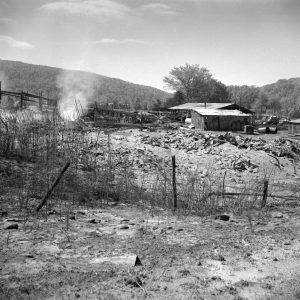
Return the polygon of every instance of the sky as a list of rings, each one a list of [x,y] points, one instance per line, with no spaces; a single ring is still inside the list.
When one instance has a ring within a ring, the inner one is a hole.
[[[4,59],[63,68],[87,71],[136,83],[156,87],[168,91],[163,81],[173,67],[189,64],[198,64],[209,69],[215,78],[227,85],[254,85],[259,86],[277,81],[283,78],[300,77],[300,0],[0,0],[0,59]]]

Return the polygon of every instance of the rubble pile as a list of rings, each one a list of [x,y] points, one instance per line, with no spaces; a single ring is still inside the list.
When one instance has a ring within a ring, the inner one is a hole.
[[[279,138],[269,143],[265,140],[261,138],[247,137],[236,135],[230,133],[220,134],[205,133],[194,131],[169,131],[162,135],[154,136],[147,135],[142,137],[142,143],[169,149],[174,149],[197,152],[197,151],[205,149],[209,147],[217,147],[222,144],[229,143],[239,148],[243,148],[251,150],[264,151],[272,154],[278,157],[283,157],[296,158],[300,153],[300,143],[286,138]]]

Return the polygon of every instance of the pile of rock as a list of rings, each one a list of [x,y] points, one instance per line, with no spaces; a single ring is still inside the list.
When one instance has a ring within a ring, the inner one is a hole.
[[[169,149],[175,149],[189,151],[195,151],[202,150],[211,147],[217,147],[222,144],[229,143],[239,148],[252,149],[250,150],[264,151],[272,154],[278,157],[284,156],[294,158],[300,155],[300,143],[286,138],[279,138],[269,143],[263,139],[259,138],[239,136],[240,135],[234,135],[230,133],[220,134],[204,133],[196,131],[190,131],[183,130],[179,131],[167,131],[165,134],[153,136],[147,135],[142,137],[142,143]]]

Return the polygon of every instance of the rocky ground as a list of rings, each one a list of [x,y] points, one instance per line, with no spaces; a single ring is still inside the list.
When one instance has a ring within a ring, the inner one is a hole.
[[[109,201],[92,208],[74,206],[68,215],[61,214],[60,207],[54,207],[48,214],[32,215],[22,219],[17,207],[7,205],[7,199],[1,198],[0,245],[0,299],[193,299],[300,299],[300,246],[299,165],[297,159],[297,141],[291,140],[274,141],[279,135],[263,136],[259,146],[255,138],[246,136],[220,138],[221,133],[195,139],[191,133],[180,132],[178,139],[173,132],[140,132],[136,130],[121,130],[111,134],[112,151],[127,158],[140,176],[150,178],[155,168],[163,166],[169,169],[171,156],[175,155],[178,168],[178,177],[183,176],[188,169],[195,170],[204,178],[211,173],[218,173],[225,178],[226,189],[231,191],[246,181],[261,182],[266,176],[271,180],[267,206],[263,209],[253,208],[249,211],[242,211],[237,214],[231,211],[204,217],[183,214],[181,210],[176,213],[158,208],[154,209],[144,204],[125,204]],[[91,151],[103,151],[91,143]],[[91,139],[95,138],[95,132],[90,132]],[[183,143],[186,138],[194,140]]]

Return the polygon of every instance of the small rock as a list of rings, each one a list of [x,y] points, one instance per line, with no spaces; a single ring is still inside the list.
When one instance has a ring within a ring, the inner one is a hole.
[[[12,224],[10,225],[9,225],[4,229],[9,230],[14,229],[18,229],[18,224]]]
[[[167,227],[167,230],[172,230],[173,228],[174,227],[171,226]]]
[[[218,276],[212,276],[211,279],[215,281],[216,280],[220,280],[222,279]]]
[[[87,222],[89,223],[93,223],[93,224],[97,223],[96,220],[97,219],[92,219]]]
[[[71,220],[75,220],[75,215],[73,215],[68,218]]]
[[[287,241],[283,243],[285,244],[283,245],[291,245],[291,241]]]
[[[182,276],[186,276],[190,275],[190,271],[188,270],[180,270],[179,272]]]
[[[179,232],[183,231],[183,228],[178,228],[177,231]]]
[[[278,261],[278,258],[274,257],[276,258],[273,258],[273,261]]]
[[[134,277],[130,277],[125,279],[125,283],[128,285],[130,285],[134,287],[142,287],[143,283],[141,279],[137,276],[132,276]]]
[[[127,219],[122,219],[121,222],[129,222],[131,220]]]
[[[121,230],[124,230],[129,229],[129,226],[125,224],[126,225],[122,225],[118,228]]]
[[[215,260],[222,261],[226,261],[225,257],[223,255],[219,254],[215,254],[214,256],[213,254],[213,259]]]
[[[283,218],[283,214],[280,212],[276,212],[278,213],[273,213],[272,216],[274,218]]]
[[[220,215],[215,218],[218,219],[219,219],[223,221],[229,221],[230,217],[231,216],[227,215],[223,214],[224,215]]]
[[[153,225],[152,230],[156,230],[160,227],[157,226],[154,226]]]

